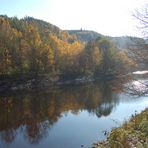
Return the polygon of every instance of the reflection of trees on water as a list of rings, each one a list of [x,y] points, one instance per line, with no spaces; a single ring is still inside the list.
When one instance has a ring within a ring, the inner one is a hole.
[[[118,91],[122,91],[123,87],[122,83],[121,83],[118,81],[112,81],[110,82],[102,81],[98,83],[99,87],[99,92],[101,92],[101,96],[100,97],[101,99],[101,103],[97,104],[96,108],[94,109],[94,113],[100,118],[102,116],[108,116],[111,112],[114,107],[115,107],[118,102],[118,93],[116,93],[113,91],[113,87],[114,89],[118,83],[118,88],[116,88],[116,92],[118,89]],[[119,88],[119,84],[121,85]]]
[[[12,129],[10,129],[0,132],[0,135],[1,139],[5,140],[8,144],[9,143],[13,142],[13,141],[16,137],[17,134],[16,129],[10,128]]]
[[[26,139],[30,142],[28,143],[34,144],[38,144],[41,139],[47,136],[48,133],[47,132],[48,127],[50,127],[48,123],[46,122],[41,123],[39,122],[37,123],[33,123],[30,125],[26,125],[26,128],[24,134],[25,139]]]
[[[71,87],[60,89],[53,90],[52,92],[38,92],[30,94],[21,95],[17,95],[6,97],[0,97],[0,135],[1,139],[2,139],[8,143],[12,142],[16,137],[18,133],[16,130],[21,129],[20,131],[24,134],[24,138],[32,144],[39,143],[41,139],[42,139],[48,135],[48,131],[57,121],[61,117],[63,113],[70,111],[73,113],[78,114],[82,110],[86,110],[90,113],[95,114],[99,117],[109,115],[118,102],[118,97],[117,93],[113,92],[112,89],[115,89],[117,81],[107,83],[109,82],[98,82],[98,84],[78,87]],[[116,91],[122,91],[122,86],[119,87],[119,81],[117,86]]]

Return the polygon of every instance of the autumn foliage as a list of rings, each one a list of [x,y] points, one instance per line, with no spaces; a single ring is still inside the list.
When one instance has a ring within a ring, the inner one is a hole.
[[[97,75],[101,73],[105,74],[108,73],[121,73],[119,69],[125,69],[124,65],[130,62],[127,55],[118,50],[109,40],[103,38],[99,38],[93,41],[87,43],[83,43],[77,39],[76,35],[69,35],[68,33],[61,30],[57,27],[46,22],[29,17],[24,18],[19,20],[15,17],[10,18],[6,16],[0,16],[0,75],[14,75],[12,76],[29,75],[36,76],[41,75],[45,75],[51,78],[56,76],[58,78],[67,78],[72,79],[88,75]]]

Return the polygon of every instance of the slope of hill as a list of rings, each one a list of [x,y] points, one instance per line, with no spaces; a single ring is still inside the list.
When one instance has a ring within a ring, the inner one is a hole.
[[[125,49],[129,49],[127,48],[138,46],[136,45],[141,45],[145,44],[145,40],[141,38],[128,36],[123,36],[121,37],[108,37],[112,42],[116,44],[118,48]]]
[[[32,17],[25,17],[25,18],[20,20],[20,21],[24,21],[28,23],[33,25],[33,26],[37,28],[42,38],[43,37],[44,39],[48,38],[49,34],[53,34],[56,35],[59,39],[69,42],[73,42],[77,40],[75,37],[76,36],[70,35],[66,32],[62,30],[58,27],[50,23],[46,22],[42,20],[36,19]]]

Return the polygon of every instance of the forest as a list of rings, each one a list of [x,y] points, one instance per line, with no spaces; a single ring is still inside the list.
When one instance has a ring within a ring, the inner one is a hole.
[[[105,77],[109,75],[113,76],[118,75],[125,74],[131,71],[136,65],[134,58],[131,58],[131,54],[125,50],[120,49],[118,40],[101,35],[100,36],[94,35],[91,40],[87,37],[83,40],[83,38],[77,35],[77,31],[64,31],[53,25],[44,21],[40,20],[30,17],[26,17],[22,19],[18,19],[17,17],[9,17],[5,15],[1,15],[0,18],[0,80],[8,80],[16,80],[21,79],[22,81],[30,79],[44,79],[49,80],[49,82],[65,80],[72,80],[91,77],[90,78],[96,79],[103,76]],[[83,33],[83,30],[80,31]]]

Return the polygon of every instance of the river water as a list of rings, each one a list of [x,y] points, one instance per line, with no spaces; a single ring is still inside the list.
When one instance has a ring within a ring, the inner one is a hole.
[[[91,147],[92,143],[97,141],[106,139],[105,131],[109,132],[114,127],[121,126],[124,121],[129,119],[133,114],[138,113],[145,109],[148,105],[148,100],[147,96],[143,96],[139,97],[127,94],[124,90],[125,83],[131,81],[126,78],[118,80],[110,81],[102,81],[92,84],[81,86],[69,86],[60,88],[52,89],[48,89],[40,91],[26,92],[14,94],[7,95],[1,94],[0,101],[0,148],[80,148],[82,147],[87,148]]]

